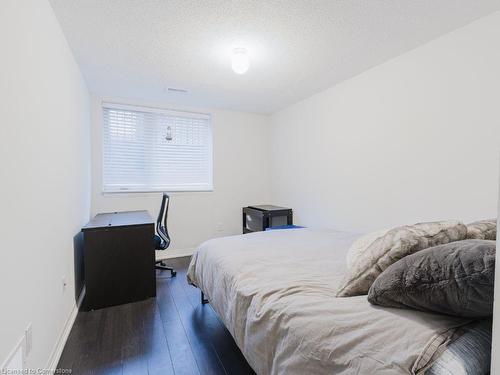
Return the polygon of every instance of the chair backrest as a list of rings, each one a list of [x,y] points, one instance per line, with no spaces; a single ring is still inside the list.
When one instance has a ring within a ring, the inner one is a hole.
[[[169,201],[170,199],[168,193],[163,193],[161,205],[159,213],[157,220],[156,227],[157,233],[161,240],[160,249],[164,250],[169,246],[171,241],[168,233],[167,224],[168,215]]]

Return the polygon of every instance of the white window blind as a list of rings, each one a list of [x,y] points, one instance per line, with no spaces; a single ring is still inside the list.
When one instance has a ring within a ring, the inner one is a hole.
[[[209,115],[203,114],[128,106],[103,103],[103,192],[119,192],[176,191],[201,191],[212,190],[212,139]]]

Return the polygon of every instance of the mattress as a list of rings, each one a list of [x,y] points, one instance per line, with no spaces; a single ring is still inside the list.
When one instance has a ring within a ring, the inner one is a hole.
[[[400,309],[383,308],[370,305],[365,296],[336,298],[335,293],[345,270],[345,257],[348,247],[360,236],[352,233],[302,229],[253,233],[210,240],[201,245],[192,258],[188,272],[188,281],[202,290],[219,316],[230,332],[249,363],[257,374],[403,374],[423,374],[446,348],[449,343],[458,337],[459,327],[471,321],[432,313]]]

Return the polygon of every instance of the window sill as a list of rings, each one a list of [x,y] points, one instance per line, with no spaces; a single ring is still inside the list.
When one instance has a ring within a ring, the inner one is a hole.
[[[146,194],[156,194],[166,192],[171,195],[182,194],[205,193],[210,193],[214,192],[214,188],[206,188],[208,189],[190,190],[167,190],[169,189],[161,190],[128,190],[106,191],[101,190],[101,195],[106,196],[115,196],[113,195],[121,196],[125,195]]]

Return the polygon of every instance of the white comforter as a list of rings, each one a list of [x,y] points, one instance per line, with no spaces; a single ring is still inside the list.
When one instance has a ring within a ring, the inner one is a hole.
[[[442,315],[406,310],[375,307],[368,303],[366,296],[335,298],[335,292],[345,269],[345,253],[357,236],[349,233],[298,229],[262,232],[210,240],[201,245],[193,257],[188,272],[188,281],[201,289],[230,332],[249,363],[258,374],[393,374],[422,373],[443,349],[455,333],[455,327],[462,325],[468,321]]]

